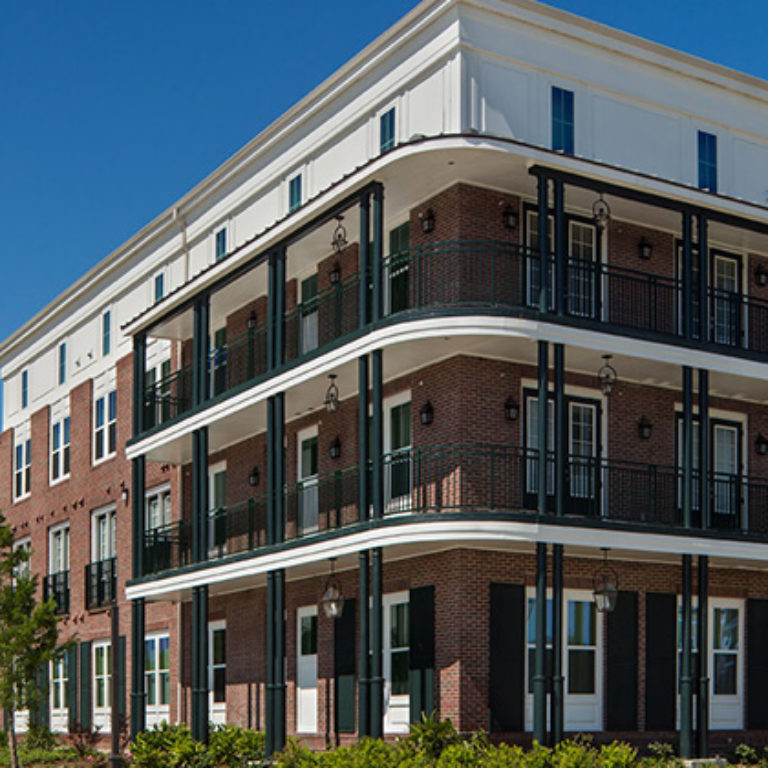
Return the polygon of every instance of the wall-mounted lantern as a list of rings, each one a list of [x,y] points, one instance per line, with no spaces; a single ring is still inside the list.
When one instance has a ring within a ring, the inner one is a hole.
[[[435,228],[436,219],[434,211],[430,208],[424,213],[418,215],[421,221],[421,228],[423,233],[427,234],[433,232]]]
[[[338,375],[334,374],[329,374],[328,378],[330,382],[326,394],[324,404],[328,413],[333,413],[338,409],[339,401],[339,391],[335,381]]]
[[[329,447],[329,455],[331,459],[335,460],[340,458],[341,454],[341,443],[338,435],[331,443]]]
[[[642,236],[638,244],[638,254],[641,259],[646,260],[650,260],[652,256],[653,248],[652,243]]]
[[[758,433],[758,434],[755,440],[755,450],[758,455],[764,455],[768,454],[768,439],[762,433]]]
[[[324,592],[321,598],[320,602],[324,615],[328,618],[338,619],[342,616],[344,605],[344,598],[341,586],[335,575],[335,558],[330,558],[331,568],[330,574],[325,586]]]
[[[502,209],[502,222],[504,227],[508,229],[516,229],[518,226],[518,214],[509,204]]]
[[[504,407],[505,420],[513,422],[518,420],[519,416],[519,403],[510,395],[505,402]]]
[[[652,423],[643,415],[638,421],[637,425],[639,438],[643,440],[647,440],[651,437],[652,429]]]
[[[252,487],[257,487],[260,483],[260,471],[258,466],[254,466],[251,471],[248,478],[249,485]]]
[[[604,557],[602,566],[596,572],[593,579],[594,588],[593,591],[593,599],[595,603],[597,611],[601,613],[608,613],[614,610],[618,594],[618,586],[619,580],[617,572],[612,568],[608,566],[607,559],[608,548],[602,548]]]
[[[257,316],[255,310],[252,310],[249,315],[246,321],[246,326],[248,330],[254,330],[256,326],[257,322]]]
[[[765,287],[768,283],[768,270],[760,263],[756,268],[754,272],[754,279],[756,284],[761,287]]]
[[[429,400],[420,408],[420,418],[421,424],[426,426],[432,424],[434,417],[434,408]]]

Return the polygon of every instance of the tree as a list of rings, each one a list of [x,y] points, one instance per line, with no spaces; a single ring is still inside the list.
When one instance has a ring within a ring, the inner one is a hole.
[[[12,768],[18,768],[19,762],[13,714],[24,708],[32,709],[40,705],[47,693],[37,685],[37,672],[66,648],[67,644],[59,645],[54,600],[42,601],[37,599],[38,577],[30,572],[28,565],[30,554],[25,548],[13,548],[13,532],[0,512],[0,706],[8,723],[8,743]]]

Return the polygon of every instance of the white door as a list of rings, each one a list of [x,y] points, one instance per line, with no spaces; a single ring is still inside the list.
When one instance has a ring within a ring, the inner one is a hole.
[[[318,729],[318,668],[317,645],[317,606],[310,606],[297,609],[297,663],[296,684],[297,688],[296,701],[297,711],[296,715],[297,727],[297,733],[316,733]]]
[[[209,717],[210,721],[216,725],[226,724],[226,625],[224,621],[209,622]]]
[[[209,557],[220,557],[226,553],[226,532],[227,528],[226,505],[226,463],[220,463],[209,468]]]
[[[383,595],[383,665],[385,710],[384,711],[384,733],[408,733],[410,716],[409,673],[409,650],[410,638],[409,615],[409,596],[407,592]]]
[[[568,297],[568,314],[583,317],[594,317],[596,308],[595,299],[596,273],[595,269],[596,255],[596,236],[594,226],[580,222],[570,221],[569,226]]]
[[[738,482],[739,468],[739,428],[730,425],[714,424],[713,429],[713,465],[714,477],[713,500],[713,514],[732,516],[737,515],[739,504]]]
[[[298,509],[299,518],[298,523],[300,535],[318,530],[319,491],[318,484],[318,442],[317,431],[314,427],[298,434],[298,455],[299,502]]]
[[[714,341],[719,343],[733,345],[738,344],[739,316],[741,309],[739,293],[739,264],[737,259],[719,255],[715,255],[713,263],[714,294],[713,299],[713,323]]]
[[[743,668],[742,664],[744,643],[743,632],[743,600],[718,598],[710,601],[709,647],[710,652],[710,727],[714,730],[718,729],[739,730],[743,728]]]
[[[385,402],[384,441],[384,483],[385,509],[386,513],[407,512],[411,511],[412,467],[411,408],[410,391]]]

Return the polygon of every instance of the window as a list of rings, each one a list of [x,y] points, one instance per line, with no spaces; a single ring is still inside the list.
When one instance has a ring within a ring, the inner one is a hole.
[[[299,449],[298,454],[299,463],[298,468],[298,474],[300,501],[299,508],[300,517],[299,522],[299,534],[309,533],[318,529],[319,490],[318,483],[318,443],[317,428],[313,427],[298,434],[297,439]]]
[[[96,399],[94,410],[94,459],[98,461],[114,454],[116,450],[117,404],[116,391],[112,390],[108,394]]]
[[[215,724],[223,724],[226,719],[226,627],[224,621],[209,623],[209,683],[210,719]]]
[[[29,401],[29,374],[28,370],[23,370],[21,376],[21,407],[24,408],[28,407]]]
[[[27,536],[13,542],[13,550],[14,552],[21,549],[28,553],[28,555],[31,554],[31,537]],[[17,566],[14,571],[14,578],[22,578],[28,576],[30,572],[30,562],[29,557]]]
[[[102,355],[105,356],[109,355],[111,351],[111,311],[105,311],[102,316]]]
[[[52,482],[65,478],[70,475],[70,417],[66,416],[53,423],[51,429],[51,448],[50,477]]]
[[[160,721],[160,716],[165,714],[167,718],[170,695],[170,666],[169,637],[166,633],[161,635],[145,637],[145,681],[147,713],[149,718],[153,715],[157,718],[156,722]]]
[[[159,364],[146,370],[144,384],[145,397],[144,402],[144,428],[148,429],[171,418],[173,400],[171,391],[172,387],[171,366],[170,360],[165,360]]]
[[[227,252],[227,235],[226,228],[222,228],[215,233],[215,260],[219,261],[225,257]]]
[[[31,441],[29,438],[15,445],[14,468],[14,495],[16,501],[25,497],[30,493],[31,487]]]
[[[291,179],[289,183],[289,212],[293,212],[301,206],[302,202],[302,177],[300,173],[298,175]]]
[[[212,557],[224,555],[226,549],[227,529],[226,487],[227,481],[226,463],[223,462],[209,467],[209,550]]]
[[[388,290],[388,306],[390,314],[408,309],[410,305],[409,278],[410,256],[410,224],[407,222],[389,231],[389,254],[387,262],[388,280],[384,285]]]
[[[552,149],[569,154],[574,154],[574,92],[553,86],[551,110],[552,122]]]
[[[58,384],[64,384],[66,380],[66,343],[60,343],[58,350]]]
[[[160,273],[155,276],[154,281],[154,301],[158,302],[163,299],[164,295],[164,274]]]
[[[109,508],[92,513],[92,563],[101,562],[116,557],[116,513],[114,508]]]
[[[69,676],[66,653],[54,658],[50,665],[50,695],[51,717],[51,730],[58,732],[66,730]]]
[[[93,691],[94,727],[109,728],[109,716],[111,697],[111,645],[107,640],[93,644]]]
[[[318,275],[316,273],[301,281],[301,302],[300,313],[301,317],[300,336],[300,353],[304,354],[317,348],[319,341],[318,333],[319,327]]]
[[[410,631],[408,592],[384,595],[383,604],[383,674],[385,681],[385,707],[384,728],[387,733],[408,733],[410,695],[409,690]]]
[[[526,283],[527,303],[533,307],[539,307],[539,295],[541,280],[539,250],[540,246],[538,229],[539,221],[538,211],[528,209],[526,213],[526,243],[529,255],[526,261]],[[554,217],[550,215],[547,219],[547,249],[549,254],[553,254],[554,246]],[[549,303],[549,308],[554,309],[554,270],[550,268]]]
[[[394,106],[381,115],[380,120],[380,152],[383,153],[395,148],[395,118],[396,114]]]
[[[738,686],[739,620],[739,612],[737,608],[714,607],[712,619],[713,623],[713,695],[736,695]]]
[[[411,412],[410,391],[385,402],[384,439],[384,488],[386,512],[410,511],[411,503],[411,481],[412,467],[411,444]]]
[[[147,531],[151,531],[166,527],[170,524],[171,514],[171,493],[169,488],[165,488],[158,490],[152,490],[147,493],[146,498],[146,515],[145,526]]]
[[[69,523],[49,529],[49,557],[48,570],[49,574],[56,574],[68,572],[70,567],[69,548]]]
[[[698,131],[698,188],[715,193],[717,192],[717,136],[703,131]]]
[[[317,621],[317,605],[297,609],[297,680],[296,707],[297,731],[301,733],[316,733],[318,729],[318,675],[317,662],[318,658]]]
[[[211,389],[212,397],[227,391],[227,330],[225,326],[215,331],[214,335],[213,346],[210,353]]]

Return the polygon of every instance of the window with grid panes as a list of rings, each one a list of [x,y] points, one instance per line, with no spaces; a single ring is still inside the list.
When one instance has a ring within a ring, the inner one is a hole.
[[[51,663],[50,676],[50,687],[51,707],[54,712],[63,710],[67,708],[67,692],[69,680],[66,655],[57,656]]]
[[[171,360],[167,360],[145,371],[144,390],[146,394],[144,402],[145,409],[144,418],[144,429],[166,422],[172,415],[171,370]]]
[[[700,130],[698,133],[698,184],[699,188],[715,193],[717,192],[717,136]]]
[[[222,704],[226,702],[226,627],[215,627],[211,629],[210,656],[210,689],[212,702],[215,704]]]
[[[718,695],[736,695],[738,691],[739,618],[739,612],[738,608],[715,607],[712,612],[713,630],[713,667],[712,671],[713,683],[713,694]]]
[[[300,353],[304,354],[317,348],[319,343],[319,311],[318,288],[318,275],[314,274],[301,281],[300,334]]]
[[[53,423],[51,429],[51,459],[50,464],[51,480],[55,481],[68,476],[70,473],[70,417],[66,416]]]
[[[165,706],[169,705],[170,677],[169,635],[163,635],[145,638],[145,682],[147,698],[147,705],[151,707]]]
[[[15,445],[14,458],[14,494],[16,500],[24,497],[30,492],[31,486],[31,439],[27,439]]]
[[[406,310],[410,307],[409,282],[410,260],[410,224],[407,222],[389,231],[389,267],[388,271],[389,285],[389,313],[394,313]]]
[[[60,343],[58,350],[58,383],[61,384],[65,383],[67,366],[66,362],[67,358],[66,349],[66,343]]]
[[[116,391],[113,390],[107,394],[96,399],[94,406],[94,457],[96,461],[112,455],[116,452],[117,405]]]
[[[391,621],[390,630],[391,678],[391,695],[409,695],[409,662],[410,654],[409,604],[405,602],[390,605],[390,617]]]
[[[21,407],[24,408],[28,407],[29,401],[29,373],[27,370],[23,370],[21,376]]]
[[[380,120],[380,152],[383,153],[394,148],[396,139],[395,132],[395,122],[396,112],[394,106],[381,115]]]
[[[551,94],[552,140],[552,150],[561,151],[566,154],[574,154],[574,93],[569,90],[553,86]]]
[[[399,499],[405,498],[410,494],[411,486],[411,402],[407,402],[391,407],[389,415],[390,422],[389,445],[384,448],[389,450],[390,471],[388,501],[394,503]]]
[[[93,649],[93,700],[94,708],[98,710],[103,710],[110,707],[111,671],[111,647],[109,642],[95,643]]]

